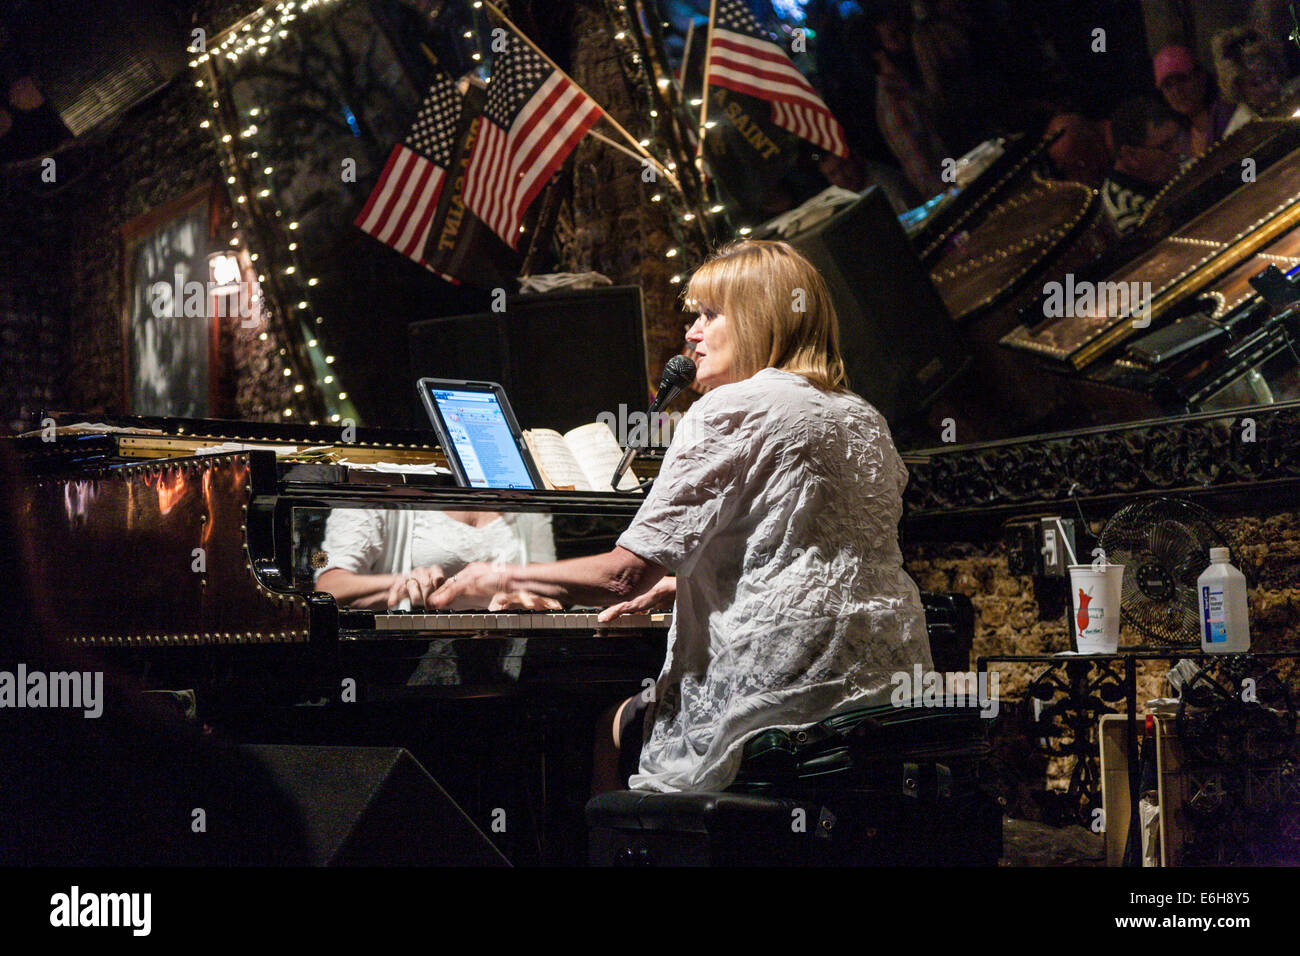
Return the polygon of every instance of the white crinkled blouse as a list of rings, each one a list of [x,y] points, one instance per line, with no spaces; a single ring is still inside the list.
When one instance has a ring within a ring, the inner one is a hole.
[[[743,381],[718,387],[698,401],[681,420],[654,486],[618,544],[678,575],[675,616],[639,768],[629,783],[635,788],[663,791],[724,790],[735,779],[745,740],[764,729],[806,727],[840,711],[888,702],[894,673],[932,664],[918,588],[903,568],[897,535],[907,474],[882,415],[854,393],[825,393],[797,374],[768,368]]]

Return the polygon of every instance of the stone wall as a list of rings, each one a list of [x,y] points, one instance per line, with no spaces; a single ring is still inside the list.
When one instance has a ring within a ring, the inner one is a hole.
[[[39,167],[29,167],[0,177],[0,434],[18,430],[38,417],[41,409],[63,401],[68,343],[66,299],[48,294],[65,256],[64,238],[56,220],[57,212],[44,198]]]
[[[1073,649],[1065,610],[1043,617],[1043,604],[1060,606],[1061,594],[1038,596],[1033,577],[1010,573],[1006,547],[1000,537],[985,535],[972,540],[914,543],[903,548],[906,568],[922,590],[968,595],[976,609],[972,665],[979,656],[1052,653]],[[1300,649],[1300,508],[1243,507],[1216,510],[1216,522],[1227,537],[1250,586],[1250,602],[1252,650]],[[1023,748],[1014,757],[1025,786],[1045,785],[1064,790],[1073,763],[1060,760],[1050,762],[1044,779],[1042,764]],[[1044,666],[1040,664],[999,664],[1000,694],[1003,700],[1022,700],[1029,682]],[[1168,664],[1152,662],[1140,666],[1138,682],[1139,712],[1145,713],[1145,701],[1170,694],[1164,679]],[[1121,629],[1121,646],[1149,643],[1134,629],[1125,624]],[[1290,674],[1293,693],[1300,689],[1300,673],[1288,661],[1279,665],[1280,672]],[[1089,533],[1098,535],[1105,520],[1090,521]],[[1032,816],[1032,802],[1021,802],[1019,810]]]

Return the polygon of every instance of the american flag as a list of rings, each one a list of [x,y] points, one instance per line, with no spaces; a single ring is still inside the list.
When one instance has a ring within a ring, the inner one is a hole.
[[[464,193],[466,207],[514,249],[518,246],[521,223],[529,206],[552,175],[600,115],[600,108],[575,84],[512,33],[506,49],[497,55],[489,83],[482,125],[466,170]]]
[[[451,160],[462,107],[462,96],[450,78],[441,73],[425,98],[406,139],[393,147],[382,174],[355,223],[359,228],[417,262],[422,262],[422,254]]]
[[[782,49],[764,33],[742,0],[718,0],[715,21],[710,32],[708,82],[742,93],[770,101],[772,123],[840,156],[848,156],[843,127],[831,113],[824,102]]]

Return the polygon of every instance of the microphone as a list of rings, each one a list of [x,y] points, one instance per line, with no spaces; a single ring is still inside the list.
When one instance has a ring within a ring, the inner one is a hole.
[[[652,416],[663,411],[688,387],[694,382],[697,370],[694,362],[686,356],[678,355],[670,359],[666,364],[658,391],[648,410],[648,415]],[[614,490],[618,490],[619,483],[637,455],[638,449],[630,446],[625,452],[616,469],[610,484]]]

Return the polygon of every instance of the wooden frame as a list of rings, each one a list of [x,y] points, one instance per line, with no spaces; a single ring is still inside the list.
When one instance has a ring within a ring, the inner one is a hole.
[[[128,414],[198,418],[210,417],[219,406],[220,361],[219,356],[220,331],[208,290],[208,255],[220,249],[218,241],[219,194],[215,182],[208,182],[128,222],[122,229],[120,330],[122,345],[122,390],[124,411]],[[203,316],[184,317],[184,300],[172,299],[173,314],[161,316],[149,314],[156,301],[149,291],[161,280],[173,287],[196,281],[204,284]],[[139,381],[142,358],[146,359],[154,380],[148,390]],[[203,322],[202,334],[195,334],[192,323]],[[141,331],[151,321],[156,323],[152,329]],[[193,359],[201,363],[196,369]]]

